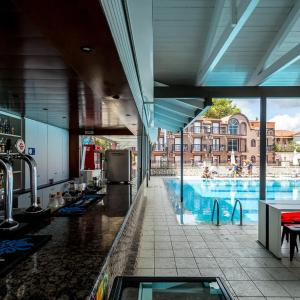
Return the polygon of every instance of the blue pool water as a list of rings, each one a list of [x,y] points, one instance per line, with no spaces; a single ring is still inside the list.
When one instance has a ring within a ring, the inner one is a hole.
[[[214,199],[218,199],[220,204],[221,218],[221,222],[230,222],[232,211],[236,198],[242,202],[243,210],[243,221],[246,223],[256,223],[258,219],[259,180],[237,179],[196,179],[184,179],[184,213],[197,222],[209,222],[211,219],[212,210]],[[267,180],[267,200],[300,200],[300,180]],[[179,208],[178,204],[180,197],[180,183],[179,179],[165,179],[165,184],[168,190],[169,196],[177,213],[179,214]],[[235,214],[235,220],[239,219],[238,208]]]

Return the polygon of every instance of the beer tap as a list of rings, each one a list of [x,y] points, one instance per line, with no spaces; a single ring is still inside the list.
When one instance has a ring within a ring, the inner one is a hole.
[[[0,157],[0,165],[2,168],[4,172],[5,184],[5,194],[4,192],[5,198],[5,212],[4,219],[5,220],[0,223],[0,231],[11,231],[16,229],[19,227],[19,223],[14,220],[13,217],[13,172],[11,164],[11,162],[4,157]]]
[[[34,159],[29,155],[23,154],[23,153],[25,149],[25,144],[23,140],[22,139],[18,139],[15,145],[15,147],[18,152],[18,154],[11,154],[11,147],[12,147],[10,138],[6,142],[6,156],[8,160],[12,161],[12,159],[18,159],[22,160],[28,165],[30,173],[30,182],[31,198],[31,202],[30,207],[28,207],[25,211],[25,213],[32,214],[36,214],[44,212],[45,210],[41,208],[38,204],[37,199],[37,165]]]
[[[17,159],[21,159],[26,162],[29,167],[30,175],[30,179],[31,199],[31,205],[24,211],[27,213],[35,214],[40,213],[44,211],[38,204],[37,199],[37,165],[35,160],[29,155],[24,154],[20,153],[13,156],[13,158]]]

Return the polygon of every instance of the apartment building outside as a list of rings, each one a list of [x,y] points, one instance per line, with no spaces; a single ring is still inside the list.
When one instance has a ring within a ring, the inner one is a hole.
[[[184,139],[183,143],[184,149],[184,164],[197,165],[201,162],[208,161],[215,165],[224,164],[228,164],[233,151],[237,163],[241,163],[246,160],[251,160],[254,164],[258,164],[259,160],[259,138],[260,132],[259,128],[260,124],[259,120],[251,121],[243,113],[238,113],[221,119],[201,118],[194,121],[190,127],[184,131]],[[180,163],[180,143],[181,145],[180,133],[175,133],[160,131],[159,138],[159,142],[153,147],[152,156],[152,164],[159,166],[163,162],[169,165]],[[275,163],[275,152],[274,148],[275,142],[275,122],[267,122],[267,162],[270,164]]]

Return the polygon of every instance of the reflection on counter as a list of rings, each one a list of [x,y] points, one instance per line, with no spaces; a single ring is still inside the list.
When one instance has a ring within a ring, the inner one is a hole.
[[[108,209],[108,213],[111,215],[123,217],[125,216],[131,204],[132,200],[132,185],[130,184],[108,184],[107,187],[107,196],[106,196],[104,204],[106,205]]]

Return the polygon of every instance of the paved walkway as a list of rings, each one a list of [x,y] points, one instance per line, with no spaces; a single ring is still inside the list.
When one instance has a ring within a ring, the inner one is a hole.
[[[141,239],[135,271],[135,275],[156,276],[219,276],[224,279],[235,297],[242,300],[259,299],[300,299],[300,260],[297,256],[291,264],[286,256],[281,261],[274,258],[257,243],[257,225],[252,225],[240,227],[236,225],[223,225],[219,227],[209,224],[203,224],[195,226],[178,224],[172,207],[168,199],[162,178],[152,176],[146,193],[146,207]]]

